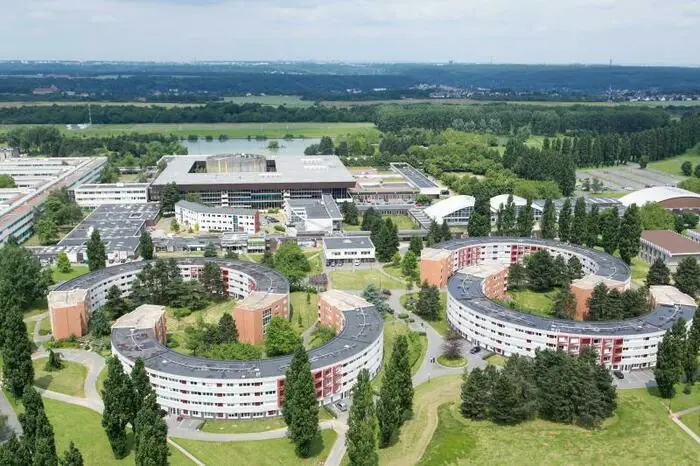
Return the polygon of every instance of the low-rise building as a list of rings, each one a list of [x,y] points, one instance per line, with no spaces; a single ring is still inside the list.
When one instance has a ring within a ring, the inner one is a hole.
[[[210,207],[199,203],[182,200],[175,204],[175,217],[180,225],[192,228],[201,231],[223,231],[244,232],[250,234],[254,234],[258,232],[260,228],[260,222],[258,210],[245,208],[231,207]]]
[[[71,190],[72,197],[79,206],[91,208],[106,204],[116,204],[120,205],[129,204],[142,204],[148,202],[148,197],[149,183],[113,183],[111,184],[83,184]]]
[[[342,223],[343,217],[337,204],[331,195],[324,194],[321,199],[286,199],[284,207],[285,222],[288,226],[292,226],[301,232],[320,232],[331,233],[342,230]]]
[[[424,211],[425,215],[439,224],[446,222],[451,226],[464,226],[468,224],[475,204],[475,197],[466,195],[453,196],[438,202],[428,207]]]
[[[694,257],[700,260],[700,243],[692,240],[687,237],[672,231],[664,230],[648,230],[642,232],[640,243],[640,249],[639,256],[648,263],[654,262],[657,258],[661,258],[670,270],[674,271],[681,260],[687,257]]]
[[[357,237],[328,237],[323,239],[324,254],[326,265],[330,265],[348,263],[354,263],[355,261],[364,262],[375,262],[375,247],[369,236],[359,236]]]

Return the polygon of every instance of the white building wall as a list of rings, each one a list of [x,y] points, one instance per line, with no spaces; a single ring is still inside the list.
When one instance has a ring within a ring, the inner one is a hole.
[[[256,234],[256,224],[255,215],[244,215],[200,212],[177,205],[175,207],[175,216],[179,224],[191,227],[197,225],[200,231],[208,231],[212,230],[219,231],[229,231],[244,232],[250,234]]]
[[[103,185],[97,184],[90,184],[79,186],[74,189],[75,202],[82,207],[97,207],[101,205],[126,204],[144,204],[148,202],[148,185],[144,184],[120,184],[107,184]]]
[[[327,260],[352,260],[356,259],[365,260],[375,260],[375,248],[350,248],[348,249],[324,249],[324,255]]]

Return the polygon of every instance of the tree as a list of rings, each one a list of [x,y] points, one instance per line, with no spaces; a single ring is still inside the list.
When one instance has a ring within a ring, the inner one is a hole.
[[[675,223],[673,214],[660,204],[649,202],[638,209],[640,219],[643,230],[670,230],[674,229]]]
[[[121,289],[115,285],[113,285],[108,289],[105,303],[102,310],[108,314],[112,319],[116,319],[129,312],[130,310],[129,306],[125,299],[123,298]]]
[[[559,239],[565,242],[569,241],[571,228],[571,201],[567,198],[564,203],[559,213],[558,226],[558,231]]]
[[[527,277],[527,273],[525,268],[522,264],[518,263],[513,263],[508,270],[507,281],[509,290],[513,290],[521,288],[526,285]]]
[[[99,230],[94,229],[86,246],[86,251],[88,258],[89,271],[93,271],[105,268],[107,257],[105,246],[100,236]]]
[[[286,320],[278,316],[274,316],[267,325],[265,335],[265,351],[268,357],[272,357],[287,354],[291,354],[300,343],[299,338],[294,331],[290,323]]]
[[[274,268],[274,257],[271,251],[267,250],[263,253],[263,255],[261,260],[261,264],[270,267],[270,268]]]
[[[398,238],[398,231],[391,218],[387,218],[381,228],[375,242],[376,256],[380,262],[387,262],[391,261],[392,257],[398,250],[399,241]]]
[[[416,255],[409,249],[404,256],[401,265],[403,276],[409,278],[416,278],[418,274],[418,264]]]
[[[442,224],[440,227],[440,231],[441,241],[446,241],[452,239],[452,234],[446,220],[443,220]]]
[[[433,220],[428,228],[428,232],[426,236],[426,242],[428,246],[433,246],[441,241],[441,231],[439,225]]]
[[[288,279],[293,286],[298,286],[301,281],[311,269],[310,265],[307,258],[301,249],[296,243],[290,242],[284,242],[278,249],[274,256],[274,268]]]
[[[24,391],[22,398],[22,403],[26,411],[19,415],[19,420],[23,430],[23,441],[25,446],[32,458],[32,464],[37,465],[56,465],[58,461],[54,438],[54,431],[45,413],[43,402],[40,396],[33,387],[27,386]]]
[[[290,367],[286,374],[284,408],[285,421],[288,427],[290,437],[296,447],[298,454],[304,457],[309,456],[311,443],[318,434],[318,406],[314,384],[307,353],[301,344],[298,344],[294,353]]]
[[[16,183],[12,176],[7,174],[0,174],[0,189],[15,188],[17,187]]]
[[[344,202],[341,206],[341,212],[343,215],[343,222],[352,225],[359,225],[359,213],[357,207],[354,202]]]
[[[512,194],[508,196],[507,201],[503,208],[501,220],[501,231],[503,235],[508,236],[512,236],[517,233],[516,222],[516,207],[513,198]]]
[[[590,297],[587,300],[588,313],[585,320],[595,321],[606,320],[608,301],[608,296],[609,292],[607,286],[601,282],[595,286]]]
[[[601,244],[605,252],[611,255],[617,250],[619,241],[620,223],[619,212],[617,207],[612,207],[612,208],[605,210],[601,216]]]
[[[364,368],[359,372],[355,386],[352,392],[352,404],[349,415],[346,443],[349,465],[354,466],[377,466],[379,462],[376,450],[377,446],[377,423],[375,412],[372,389],[370,383],[368,370]]]
[[[576,308],[577,304],[575,295],[570,290],[568,287],[562,287],[557,294],[554,300],[553,307],[553,313],[556,318],[567,319],[574,319],[576,316]]]
[[[104,308],[93,311],[88,324],[89,328],[89,332],[96,337],[103,337],[111,335],[111,325],[110,321],[105,312]]]
[[[393,267],[396,268],[400,267],[402,262],[402,258],[400,252],[397,251],[392,257],[391,262]]]
[[[54,244],[58,239],[58,227],[53,219],[49,217],[45,217],[37,221],[36,227],[36,231],[39,241],[41,245],[47,245]]]
[[[373,207],[371,207],[365,211],[362,218],[361,231],[369,231],[373,242],[374,241],[380,230],[383,224],[381,216]]]
[[[139,248],[141,257],[145,260],[149,260],[153,259],[153,243],[152,238],[149,232],[144,229],[140,236],[139,243]]]
[[[327,136],[323,136],[319,143],[319,154],[324,155],[332,155],[334,152],[334,147],[333,140]]]
[[[528,198],[526,205],[521,208],[518,213],[517,224],[518,235],[521,237],[531,237],[534,224],[534,212],[532,206],[531,200]]]
[[[4,320],[2,353],[3,361],[2,372],[4,386],[17,398],[21,396],[26,387],[30,387],[34,379],[34,372],[31,358],[32,348],[27,333],[27,328],[23,320],[23,315],[19,308],[13,307],[4,310]]]
[[[489,236],[491,229],[491,216],[489,199],[483,196],[482,197],[476,197],[474,209],[470,217],[467,230],[470,237],[482,237]]]
[[[2,444],[0,444],[0,464],[8,466],[26,466],[32,463],[31,456],[24,443],[24,442],[17,438],[16,433],[11,431],[8,439]]]
[[[556,213],[554,205],[551,199],[547,199],[544,204],[543,213],[540,222],[541,235],[543,239],[555,239],[557,235]]]
[[[684,161],[681,165],[681,170],[683,174],[683,175],[688,177],[692,175],[692,165],[690,161]]]
[[[435,320],[439,318],[440,308],[440,293],[437,287],[428,283],[427,281],[424,281],[421,286],[418,296],[418,300],[415,307],[416,309],[416,313],[427,320]]]
[[[13,237],[10,237],[0,249],[0,330],[5,328],[4,319],[8,309],[16,307],[21,311],[28,309],[37,298],[45,297],[48,291],[48,286],[53,284],[51,269],[43,268],[38,258],[31,252],[23,247],[19,247]],[[2,345],[3,332],[0,332],[0,345]]]
[[[661,285],[670,285],[670,271],[662,258],[656,258],[652,264],[649,269],[646,280],[646,286]]]
[[[491,417],[494,422],[500,424],[515,424],[520,421],[517,412],[519,406],[520,400],[517,394],[517,383],[512,375],[505,373],[501,373],[496,379],[491,396],[490,411]]]
[[[462,355],[463,341],[458,333],[452,329],[448,329],[444,337],[443,343],[441,349],[442,353],[447,359],[452,360],[459,359]]]
[[[45,371],[49,372],[60,369],[64,366],[61,358],[61,354],[53,351],[50,347],[48,350],[48,357],[44,367]]]
[[[399,401],[399,411],[401,423],[408,419],[412,416],[413,400],[414,393],[412,381],[411,368],[408,351],[408,341],[406,335],[400,335],[396,340],[392,353],[390,363],[393,367],[393,371],[395,388],[398,393]]]
[[[60,251],[57,256],[57,268],[59,272],[66,274],[72,272],[72,266],[67,255],[64,251]]]
[[[582,278],[584,274],[581,262],[576,256],[571,256],[567,262],[568,273],[571,280],[576,280]]]
[[[131,380],[135,396],[134,402],[135,406],[134,409],[137,413],[141,409],[146,397],[154,393],[150,380],[146,371],[144,362],[142,358],[137,358],[134,362],[131,372]]]
[[[219,265],[213,262],[207,262],[202,269],[199,279],[203,290],[211,296],[218,299],[223,298],[224,294],[224,286]]]
[[[553,264],[553,268],[551,274],[552,284],[557,287],[567,287],[570,285],[571,279],[569,272],[568,266],[566,261],[562,255],[557,255],[554,259]]]
[[[204,249],[204,257],[213,258],[218,256],[218,253],[216,247],[213,243],[214,242],[208,242]]]
[[[179,233],[180,230],[180,226],[176,218],[174,216],[171,220],[170,225],[170,229],[172,232]]]
[[[238,332],[233,318],[230,313],[224,313],[219,320],[217,328],[217,333],[216,340],[217,344],[230,344],[238,342]]]
[[[626,209],[620,224],[620,232],[625,232],[619,236],[618,245],[620,256],[625,263],[630,264],[633,257],[637,256],[639,252],[642,227],[638,209],[636,204],[632,204]]]
[[[173,182],[165,185],[162,190],[160,196],[160,201],[161,213],[166,216],[174,214],[174,206],[180,199],[180,193],[178,188],[176,184]]]
[[[383,448],[388,446],[397,440],[401,422],[401,403],[399,391],[397,387],[395,369],[394,364],[388,364],[385,368],[384,375],[376,408],[379,432],[379,445]]]
[[[124,372],[119,358],[113,357],[108,360],[107,365],[108,372],[102,392],[104,407],[102,418],[102,425],[105,430],[115,458],[120,459],[126,456],[128,452],[128,448],[126,432],[126,426],[130,423],[135,423],[135,394],[131,380]]]
[[[579,245],[584,243],[587,238],[587,230],[588,222],[585,202],[584,198],[580,197],[576,201],[574,209],[573,222],[572,220],[569,236],[569,241],[573,244]]]
[[[592,248],[597,246],[600,233],[600,217],[598,204],[594,203],[591,207],[590,211],[587,216],[586,233],[585,244]]]
[[[165,422],[162,418],[160,408],[157,403],[155,393],[149,393],[142,402],[142,405],[136,416],[135,427],[136,425],[135,448],[135,464],[138,466],[168,466],[168,461],[169,450],[167,442],[167,426]]]
[[[466,368],[463,375],[463,382],[460,395],[461,401],[460,409],[463,416],[472,420],[483,420],[487,419],[491,393],[491,388],[488,376],[478,367],[473,369],[470,374]]]
[[[60,466],[83,466],[84,464],[82,456],[80,452],[73,442],[74,441],[70,441],[68,449],[65,451],[63,456],[60,460]]]
[[[673,276],[675,285],[680,291],[694,297],[700,290],[700,268],[694,256],[683,258],[678,265],[675,273]]]
[[[556,271],[554,265],[554,260],[547,250],[541,249],[530,255],[526,263],[526,268],[529,284],[532,289],[536,291],[545,291],[549,290],[554,286],[556,279]]]
[[[408,250],[414,253],[414,254],[418,259],[420,257],[422,249],[423,249],[423,242],[421,238],[417,236],[415,236],[411,238]]]
[[[682,371],[682,351],[681,344],[678,340],[672,329],[669,329],[665,334],[662,340],[659,344],[657,352],[657,361],[654,370],[654,375],[660,395],[664,398],[672,398],[675,394],[675,390],[674,385],[679,381]]]

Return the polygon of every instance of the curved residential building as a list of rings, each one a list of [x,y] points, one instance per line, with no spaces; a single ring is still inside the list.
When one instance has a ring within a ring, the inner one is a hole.
[[[646,315],[629,320],[605,322],[593,322],[547,318],[515,311],[494,301],[506,298],[507,268],[538,249],[545,249],[554,255],[577,256],[587,275],[571,284],[579,305],[586,302],[595,284],[605,282],[608,286],[624,289],[630,285],[630,270],[624,262],[602,252],[572,246],[557,242],[522,238],[483,237],[448,241],[424,250],[421,257],[421,279],[448,289],[447,317],[450,326],[471,342],[501,355],[508,356],[515,354],[533,357],[537,349],[560,349],[577,355],[583,347],[595,347],[602,364],[611,369],[624,371],[653,367],[656,362],[657,348],[665,332],[681,317],[690,323],[696,310],[695,300],[670,286],[651,287],[650,292],[653,309]]]

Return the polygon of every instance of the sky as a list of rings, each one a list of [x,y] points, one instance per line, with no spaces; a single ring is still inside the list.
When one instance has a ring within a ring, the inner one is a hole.
[[[607,63],[611,58],[615,64],[700,66],[700,1],[696,0],[1,0],[3,21],[0,31],[0,59],[179,61],[210,60],[287,60],[413,62],[542,63]]]

